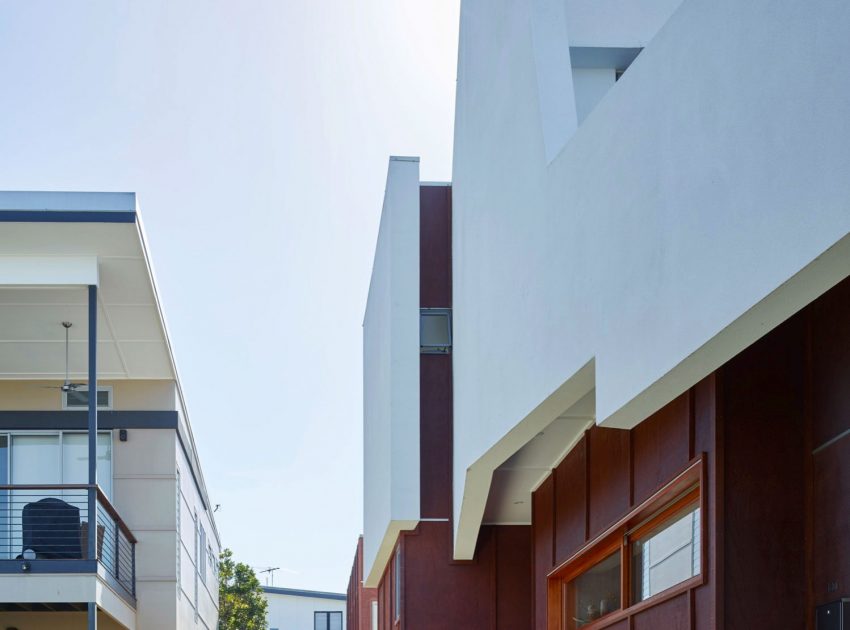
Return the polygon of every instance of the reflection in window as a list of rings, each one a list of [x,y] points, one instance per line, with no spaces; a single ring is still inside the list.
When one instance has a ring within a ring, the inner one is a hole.
[[[314,613],[314,630],[342,630],[343,625],[342,612],[332,611],[319,611]]]
[[[620,586],[621,564],[619,550],[595,565],[567,584],[566,590],[567,618],[567,628],[579,628],[620,608]]]
[[[651,531],[634,541],[632,545],[632,579],[633,603],[645,600],[700,573],[700,508],[696,505],[692,505],[659,525]]]

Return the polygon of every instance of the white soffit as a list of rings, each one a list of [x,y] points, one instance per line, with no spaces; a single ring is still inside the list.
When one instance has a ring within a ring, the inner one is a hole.
[[[553,421],[502,464],[494,470],[483,518],[483,524],[529,524],[531,520],[531,494],[575,445],[583,434],[595,421],[595,392],[591,391],[568,410]]]

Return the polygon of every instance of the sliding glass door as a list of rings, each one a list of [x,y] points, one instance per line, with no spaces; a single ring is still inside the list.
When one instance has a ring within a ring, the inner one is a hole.
[[[81,432],[18,432],[0,436],[0,485],[47,485],[88,484],[88,435]],[[87,522],[87,493],[85,489],[34,488],[25,490],[0,491],[0,558],[14,558],[22,554],[24,541],[24,509],[48,497],[58,499],[78,509],[81,522]],[[111,433],[105,432],[97,435],[97,466],[98,484],[111,500],[112,484],[112,452]],[[108,532],[98,532],[101,540]]]
[[[4,559],[9,558],[11,554],[10,527],[10,516],[9,512],[10,506],[9,495],[9,491],[4,489],[0,489],[0,559]],[[0,486],[9,485],[9,439],[7,435],[0,435]]]

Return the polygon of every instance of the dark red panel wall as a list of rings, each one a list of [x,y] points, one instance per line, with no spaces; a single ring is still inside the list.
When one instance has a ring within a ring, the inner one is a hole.
[[[710,535],[706,538],[707,572],[707,582],[694,590],[694,630],[713,630],[718,627],[717,619],[722,619],[722,597],[719,590],[722,579],[722,555],[717,552],[723,547],[723,476],[720,472],[723,468],[722,448],[721,444],[723,429],[722,417],[717,410],[717,402],[720,395],[717,376],[712,374],[694,387],[689,394],[692,401],[691,432],[691,455],[704,453],[707,478],[703,488],[707,510],[705,518]]]
[[[440,308],[447,308],[452,306],[451,228],[451,186],[420,186],[420,304],[425,307]]]
[[[819,452],[814,456],[813,485],[814,525],[813,548],[813,603],[817,605],[833,601],[839,596],[850,596],[850,437],[846,437]]]
[[[688,598],[690,594],[686,593],[634,615],[632,629],[634,630],[690,630],[691,626],[690,610]]]
[[[805,628],[807,616],[805,609],[805,498],[804,405],[805,339],[804,318],[795,317],[727,363],[722,370],[723,390],[725,481],[725,513],[726,523],[724,550],[725,630],[746,630],[758,627]]]
[[[590,538],[596,536],[627,512],[630,505],[630,458],[629,431],[595,427],[588,434],[589,445],[588,454],[588,522]]]
[[[449,518],[452,513],[452,367],[451,355],[424,354],[420,356],[420,510],[423,518]],[[451,188],[447,186],[421,186],[420,191],[420,306],[428,308],[451,308]]]
[[[655,414],[651,420],[640,424],[631,432],[633,463],[633,502],[638,504],[652,495],[658,488],[684,468],[691,458],[690,451],[689,421],[691,396],[689,394],[679,397]]]
[[[497,526],[492,528],[496,541],[495,575],[496,579],[496,630],[510,630],[529,629],[532,615],[532,588],[530,567],[531,563],[531,529],[527,526]]]
[[[850,294],[850,279],[846,279],[813,303],[810,308],[812,371],[813,417],[812,438],[814,448],[850,429],[850,362]]]
[[[425,354],[420,356],[420,510],[423,518],[449,518],[452,514],[452,374],[451,355],[442,355]]]
[[[552,476],[555,486],[555,519],[558,525],[555,534],[555,563],[559,564],[568,558],[587,541],[587,458],[588,440],[586,435],[581,440],[559,465]]]
[[[850,480],[850,401],[850,279],[847,279],[815,302],[810,309],[811,399],[812,424],[810,445],[814,452],[812,464],[813,485],[811,502],[812,510],[812,603],[816,605],[835,600],[839,596],[850,597]]]
[[[450,522],[421,522],[415,532],[402,535],[403,594],[402,601],[402,627],[406,630],[454,630],[461,628],[492,630],[525,630],[530,628],[531,612],[531,561],[530,526],[482,527],[474,561],[461,563],[452,561],[452,527]],[[392,574],[388,570],[381,588],[389,591]]]
[[[554,531],[554,478],[550,475],[532,495],[532,530],[533,560],[534,626],[535,630],[546,630],[547,626],[546,618],[547,604],[545,595],[547,586],[547,575],[553,569]]]

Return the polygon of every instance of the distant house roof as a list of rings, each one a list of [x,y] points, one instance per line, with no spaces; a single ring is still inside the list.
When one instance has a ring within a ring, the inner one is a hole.
[[[327,592],[295,589],[263,586],[263,591],[267,593],[310,598],[327,599],[345,601],[347,598],[346,594]]]

